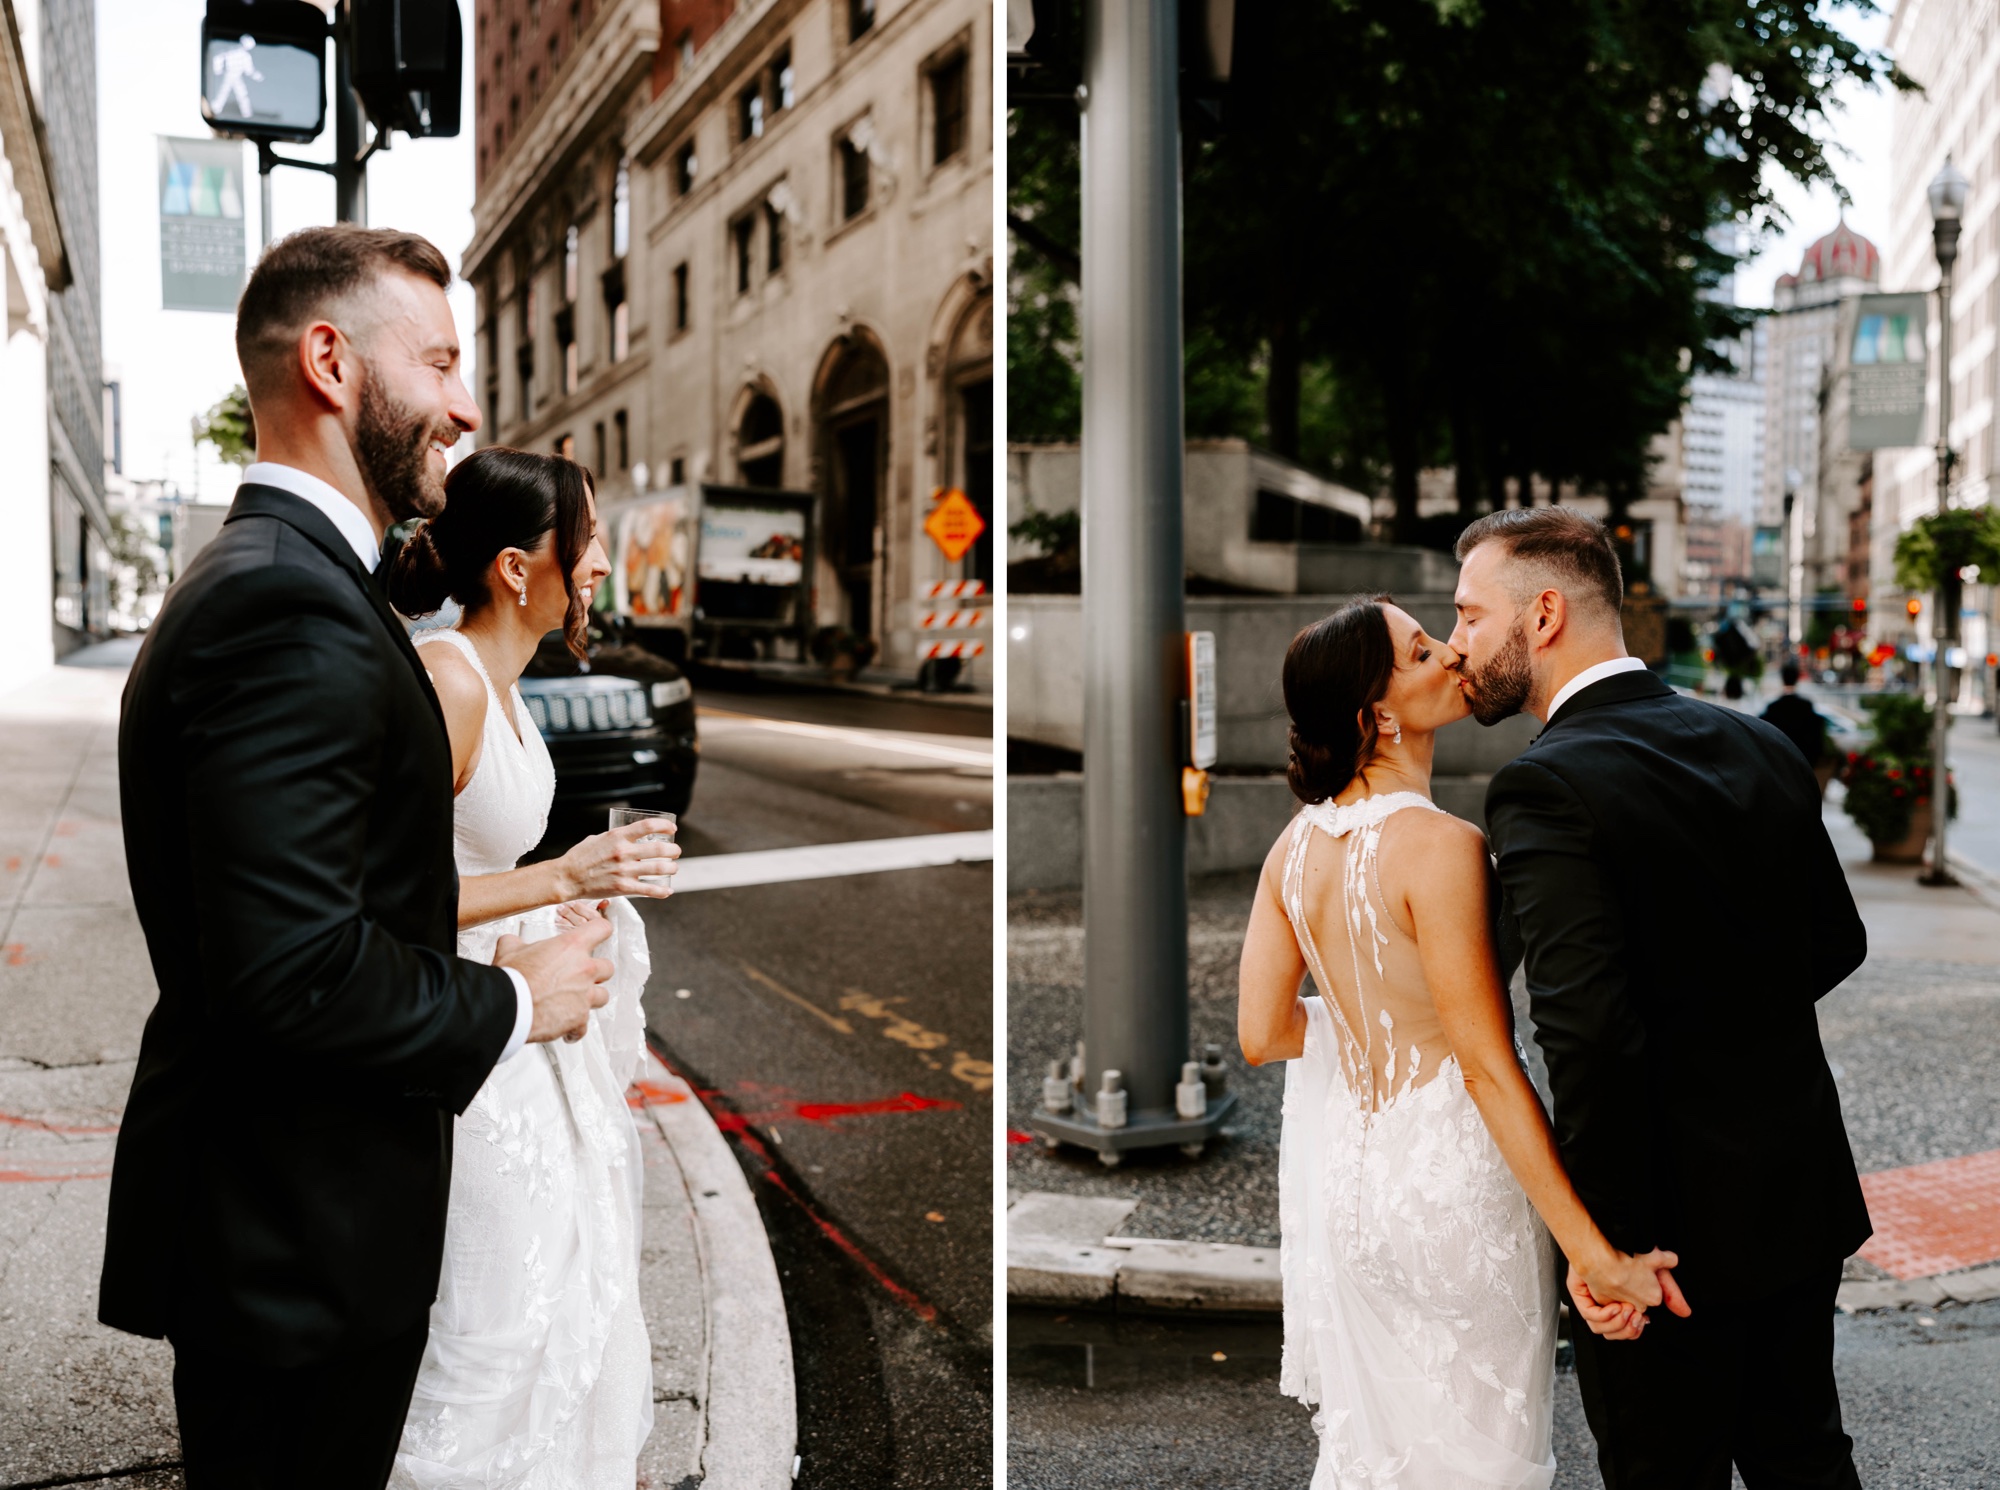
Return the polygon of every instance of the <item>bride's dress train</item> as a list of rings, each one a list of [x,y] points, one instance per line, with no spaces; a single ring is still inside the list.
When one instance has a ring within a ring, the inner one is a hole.
[[[581,1040],[530,1045],[496,1068],[457,1123],[444,1260],[431,1331],[390,1484],[400,1490],[633,1490],[637,1455],[652,1425],[651,1350],[636,1288],[643,1158],[625,1093],[645,1057],[640,996],[650,967],[643,925],[629,903],[610,902],[615,935],[598,954],[615,963],[610,996]],[[509,870],[542,837],[554,788],[554,768],[518,694],[512,690],[516,737],[490,681],[482,749],[473,777],[457,798],[455,855],[461,876]],[[459,935],[459,955],[489,962],[501,934],[537,941],[559,930],[550,907],[471,928]],[[419,644],[455,644],[486,679],[476,652],[462,635],[448,629],[423,635]]]
[[[1281,1263],[1285,1323],[1281,1389],[1312,1406],[1321,1448],[1311,1490],[1547,1490],[1555,1472],[1550,1448],[1556,1305],[1553,1243],[1488,1133],[1442,1036],[1398,1044],[1397,1022],[1422,1029],[1430,1002],[1414,946],[1383,905],[1375,864],[1383,823],[1400,808],[1437,809],[1422,795],[1398,792],[1345,806],[1307,805],[1296,817],[1281,887],[1285,908],[1321,999],[1309,999],[1304,1054],[1287,1065],[1280,1169]],[[1340,885],[1329,898],[1344,925],[1320,927],[1334,957],[1331,980],[1307,916],[1305,879],[1309,860]]]

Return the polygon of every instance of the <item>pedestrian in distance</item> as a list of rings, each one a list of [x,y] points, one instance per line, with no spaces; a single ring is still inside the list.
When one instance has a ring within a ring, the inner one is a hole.
[[[1806,698],[1797,692],[1803,672],[1796,659],[1787,659],[1780,668],[1781,692],[1765,709],[1760,717],[1782,733],[1795,745],[1815,772],[1822,793],[1834,772],[1827,750],[1827,722]]]
[[[613,926],[593,911],[543,941],[502,944],[490,963],[456,955],[461,905],[453,860],[453,748],[421,660],[373,574],[386,527],[442,510],[447,449],[480,422],[461,378],[445,257],[416,235],[344,225],[295,233],[266,252],[239,302],[236,336],[258,447],[223,529],[172,588],[136,659],[124,696],[118,754],[128,871],[159,988],[117,1144],[98,1311],[106,1325],[171,1341],[183,1463],[194,1490],[272,1487],[365,1490],[387,1481],[429,1332],[450,1194],[453,1124],[499,1066],[539,1057],[524,1046],[584,1036],[614,968],[594,954]]]
[[[1285,1345],[1280,1387],[1317,1408],[1317,1490],[1353,1485],[1539,1487],[1550,1485],[1557,1294],[1551,1231],[1613,1326],[1636,1336],[1652,1306],[1682,1306],[1671,1275],[1675,1254],[1645,1246],[1621,1252],[1597,1225],[1572,1184],[1515,1044],[1507,983],[1491,929],[1491,870],[1479,830],[1437,809],[1429,793],[1436,730],[1467,715],[1454,652],[1385,598],[1353,603],[1297,635],[1284,659],[1284,693],[1291,720],[1289,783],[1304,805],[1267,856],[1242,954],[1238,1035],[1249,1061],[1288,1061],[1279,1174]],[[1320,997],[1297,996],[1308,972]]]
[[[1606,1484],[1622,1490],[1723,1490],[1735,1465],[1747,1487],[1858,1487],[1833,1372],[1833,1307],[1843,1263],[1872,1234],[1814,1006],[1865,960],[1866,934],[1823,820],[1813,777],[1795,744],[1765,721],[1677,694],[1626,652],[1619,622],[1623,578],[1604,526],[1567,508],[1501,510],[1461,534],[1453,653],[1472,714],[1486,725],[1525,710],[1545,723],[1534,744],[1494,774],[1484,806],[1502,894],[1502,936],[1523,946],[1531,1013],[1548,1068],[1557,1149],[1581,1200],[1612,1246],[1630,1254],[1670,1248],[1689,1311],[1654,1312],[1642,1328],[1612,1311],[1576,1256],[1569,1257],[1578,1383]],[[1683,909],[1720,864],[1756,868],[1760,914],[1708,921],[1692,936]]]

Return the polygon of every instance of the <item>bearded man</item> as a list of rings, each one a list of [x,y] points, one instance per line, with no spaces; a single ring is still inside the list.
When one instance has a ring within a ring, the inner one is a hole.
[[[267,250],[243,293],[235,333],[258,445],[222,531],[170,590],[133,668],[123,701],[118,757],[128,872],[159,988],[117,1143],[98,1315],[110,1327],[172,1341],[183,1460],[190,1487],[379,1487],[386,1482],[423,1351],[440,1269],[454,1122],[495,1066],[532,1042],[583,1031],[612,966],[592,956],[609,922],[500,952],[493,967],[457,958],[451,754],[438,702],[409,638],[372,578],[387,525],[441,511],[447,450],[480,419],[462,382],[444,256],[418,236],[346,225],[294,233]]]
[[[1496,511],[1463,532],[1452,649],[1470,710],[1485,725],[1525,710],[1545,723],[1533,745],[1493,775],[1484,810],[1502,892],[1502,939],[1522,947],[1536,1037],[1547,1059],[1557,1146],[1579,1196],[1613,1246],[1636,1255],[1656,1247],[1673,1251],[1689,1314],[1660,1310],[1642,1329],[1616,1323],[1571,1273],[1577,1377],[1608,1490],[1727,1490],[1733,1462],[1749,1487],[1858,1487],[1832,1369],[1834,1299],[1843,1264],[1872,1231],[1816,1023],[1815,1003],[1866,958],[1866,934],[1821,817],[1818,783],[1795,747],[1774,728],[1746,714],[1679,695],[1626,652],[1621,628],[1622,571],[1603,525],[1568,508]]]

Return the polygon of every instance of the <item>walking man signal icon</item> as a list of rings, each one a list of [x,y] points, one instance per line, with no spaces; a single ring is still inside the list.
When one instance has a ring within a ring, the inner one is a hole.
[[[222,79],[218,89],[210,98],[211,111],[218,117],[228,108],[233,97],[240,117],[247,119],[252,117],[253,111],[246,82],[263,82],[263,74],[257,71],[253,54],[256,42],[252,36],[243,35],[235,49],[218,53],[211,59],[211,71]]]

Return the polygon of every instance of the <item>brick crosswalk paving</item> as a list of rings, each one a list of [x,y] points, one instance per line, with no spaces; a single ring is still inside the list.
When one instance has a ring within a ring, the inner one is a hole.
[[[1862,1184],[1876,1232],[1859,1254],[1899,1279],[1920,1278],[2000,1261],[2000,1149],[1976,1154],[1863,1175]]]

